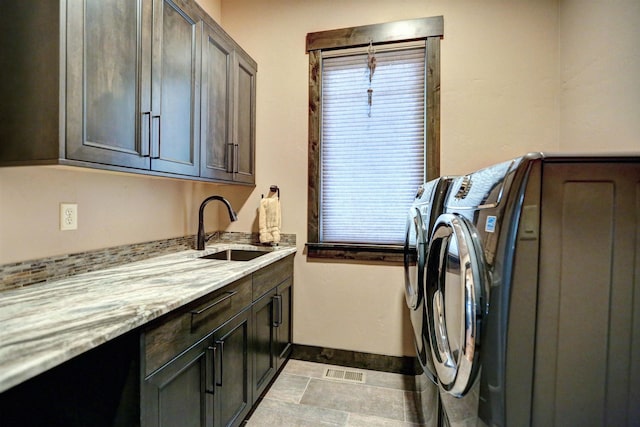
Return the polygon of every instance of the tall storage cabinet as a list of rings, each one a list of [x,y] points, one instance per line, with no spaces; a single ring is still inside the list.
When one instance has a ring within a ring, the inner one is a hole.
[[[36,2],[0,2],[0,46],[2,53],[0,72],[0,141],[0,165],[62,164],[180,178],[253,184],[255,168],[255,111],[256,63],[192,0],[43,0]]]

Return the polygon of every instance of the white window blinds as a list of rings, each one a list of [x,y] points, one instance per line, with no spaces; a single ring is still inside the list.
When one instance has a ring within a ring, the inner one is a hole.
[[[425,48],[413,48],[376,53],[376,67],[370,83],[366,54],[322,58],[322,95],[320,241],[328,243],[402,244],[404,235],[407,214],[418,187],[425,178]],[[373,89],[370,106],[367,90]]]

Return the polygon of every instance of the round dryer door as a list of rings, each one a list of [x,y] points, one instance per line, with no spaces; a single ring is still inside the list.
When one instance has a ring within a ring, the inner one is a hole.
[[[464,217],[452,214],[444,214],[439,217],[434,226],[428,253],[425,287],[425,300],[430,343],[437,376],[442,388],[449,393],[458,397],[464,396],[471,387],[479,370],[478,349],[481,319],[483,314],[484,288],[486,282],[485,267],[478,239],[473,227]]]
[[[405,295],[407,306],[412,310],[416,310],[422,302],[423,296],[423,291],[424,271],[426,260],[426,229],[420,211],[417,207],[411,207],[407,223],[405,240],[404,255],[405,285]]]

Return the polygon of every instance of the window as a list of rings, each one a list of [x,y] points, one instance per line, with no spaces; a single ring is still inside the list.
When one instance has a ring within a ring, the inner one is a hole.
[[[308,256],[370,260],[401,261],[406,214],[418,187],[423,181],[439,176],[439,45],[443,24],[442,17],[436,17],[307,34],[307,45],[310,61],[309,155]]]
[[[424,47],[375,53],[375,68],[370,82],[367,69],[368,54],[355,54],[333,57],[323,57],[322,70],[321,182],[319,226],[320,242],[359,244],[403,244],[406,212],[419,185],[424,182],[424,121],[425,117],[424,98]]]

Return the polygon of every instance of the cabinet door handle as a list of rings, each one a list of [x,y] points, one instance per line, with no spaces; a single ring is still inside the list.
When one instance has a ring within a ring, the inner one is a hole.
[[[222,387],[223,383],[223,368],[224,346],[224,341],[220,340],[216,342],[216,348],[220,347],[219,348],[218,352],[219,365],[218,363],[219,368],[218,373],[219,371],[219,374],[215,380],[214,378],[215,384],[216,386],[221,387]],[[214,371],[214,377],[216,377],[215,372],[215,368]]]
[[[215,394],[215,366],[214,366],[216,354],[216,346],[208,346],[206,351],[205,358],[205,375],[206,379],[205,392],[209,394]],[[212,371],[211,375],[209,375],[210,368]]]
[[[143,157],[150,157],[150,149],[151,139],[150,135],[151,129],[151,112],[142,112],[141,127],[140,150],[140,155]]]
[[[160,158],[160,152],[161,130],[161,124],[160,115],[155,115],[151,117],[151,151],[150,155],[152,159],[156,159]]]
[[[236,142],[234,145],[234,173],[239,173],[239,157],[238,159],[239,151],[239,146]]]
[[[272,297],[274,303],[273,308],[274,312],[273,315],[273,319],[272,326],[275,327],[279,327],[282,323],[282,296],[280,295],[274,295],[276,296]]]
[[[227,153],[226,151],[227,161],[226,163],[227,167],[227,172],[232,174],[235,170],[235,151],[234,144],[232,143],[227,143]]]

